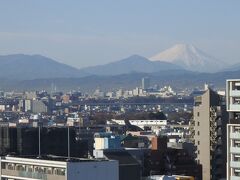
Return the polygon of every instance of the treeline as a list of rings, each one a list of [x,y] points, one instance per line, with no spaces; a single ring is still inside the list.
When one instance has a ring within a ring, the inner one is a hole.
[[[164,98],[162,97],[151,96],[145,97],[135,96],[124,100],[124,102],[131,103],[193,103],[194,101],[193,97],[184,97],[180,98],[175,96],[173,97]]]
[[[93,99],[95,98],[85,100],[81,100],[81,104],[94,103],[114,103],[149,103],[193,103],[194,101],[193,97],[182,97],[180,98],[176,96],[172,97],[165,98],[161,97],[151,96],[144,97],[138,96],[134,96],[134,97],[118,99],[110,99],[112,100],[104,99]]]

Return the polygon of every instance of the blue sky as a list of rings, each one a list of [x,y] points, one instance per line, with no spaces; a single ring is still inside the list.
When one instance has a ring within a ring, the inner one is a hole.
[[[234,0],[229,1],[223,0],[123,0],[119,1],[107,0],[89,0],[85,1],[79,0],[43,0],[39,1],[29,0],[0,0],[0,55],[17,53],[32,54],[41,54],[55,59],[61,62],[77,67],[83,67],[110,62],[124,58],[133,54],[138,54],[146,57],[150,57],[163,50],[168,48],[177,43],[189,43],[194,45],[211,55],[216,57],[226,62],[233,63],[240,62],[240,0]]]

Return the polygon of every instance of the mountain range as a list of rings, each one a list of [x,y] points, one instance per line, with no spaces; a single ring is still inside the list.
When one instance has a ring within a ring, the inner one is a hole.
[[[31,79],[48,78],[70,77],[80,77],[88,75],[89,74],[82,72],[84,71],[79,71],[79,69],[60,63],[52,59],[39,55],[31,55],[17,54],[13,54],[15,55],[10,55],[0,56],[0,78],[12,79],[23,80]]]
[[[16,88],[16,86],[21,89],[30,87],[33,89],[37,87],[41,89],[50,86],[51,83],[55,83],[62,87],[66,85],[66,88],[80,87],[93,88],[97,86],[102,86],[112,88],[126,87],[139,85],[139,82],[142,77],[147,76],[151,77],[153,83],[157,83],[164,84],[169,83],[178,84],[182,86],[194,85],[200,82],[208,82],[212,80],[212,83],[217,83],[223,85],[221,81],[228,77],[237,78],[240,74],[240,64],[229,66],[217,59],[203,52],[192,45],[178,44],[171,48],[157,54],[148,59],[138,55],[133,55],[118,61],[106,64],[79,69],[56,61],[47,57],[39,55],[29,55],[19,54],[0,56],[0,88]]]
[[[136,72],[139,73],[150,73],[162,71],[167,70],[173,70],[182,69],[182,67],[178,65],[173,64],[173,63],[157,61],[151,61],[144,57],[137,55],[133,55],[129,57],[115,62],[114,62],[103,65],[95,66],[82,69],[85,72],[95,75],[116,75],[132,73]]]
[[[53,84],[57,87],[57,90],[70,91],[68,90],[79,89],[85,92],[92,92],[98,87],[103,90],[112,90],[121,88],[128,89],[132,89],[141,85],[141,78],[148,76],[151,80],[151,85],[157,84],[161,86],[169,85],[176,89],[180,90],[182,89],[199,87],[206,83],[210,83],[215,85],[215,87],[224,88],[226,83],[226,79],[232,79],[240,76],[240,70],[236,71],[232,71],[213,73],[201,73],[182,70],[164,71],[156,73],[133,73],[120,75],[110,76],[95,76],[97,75],[83,77],[79,78],[56,78],[40,79],[28,80],[14,81],[10,80],[6,81],[0,78],[0,89],[5,90],[18,90],[25,91],[46,89],[44,90],[50,91]]]
[[[209,55],[190,44],[177,44],[172,47],[155,55],[149,59],[158,62],[166,62],[178,65],[183,68],[187,70],[201,72],[217,72],[221,70],[225,67],[226,67],[226,63],[223,62]]]

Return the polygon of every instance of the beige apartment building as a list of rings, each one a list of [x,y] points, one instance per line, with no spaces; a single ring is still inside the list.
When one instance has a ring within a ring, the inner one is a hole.
[[[196,147],[196,159],[198,163],[202,165],[202,174],[203,180],[217,180],[224,179],[226,176],[225,170],[226,166],[226,137],[226,126],[228,117],[226,111],[224,96],[221,96],[211,89],[209,88],[200,96],[195,97],[194,107],[193,112],[193,140]]]

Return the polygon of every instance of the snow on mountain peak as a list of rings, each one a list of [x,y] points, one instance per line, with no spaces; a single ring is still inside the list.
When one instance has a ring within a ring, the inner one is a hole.
[[[223,68],[225,64],[221,62],[215,58],[208,55],[197,48],[190,44],[177,44],[172,47],[150,58],[150,60],[155,61],[163,61],[172,63],[181,66],[187,70],[203,72],[215,72]]]

